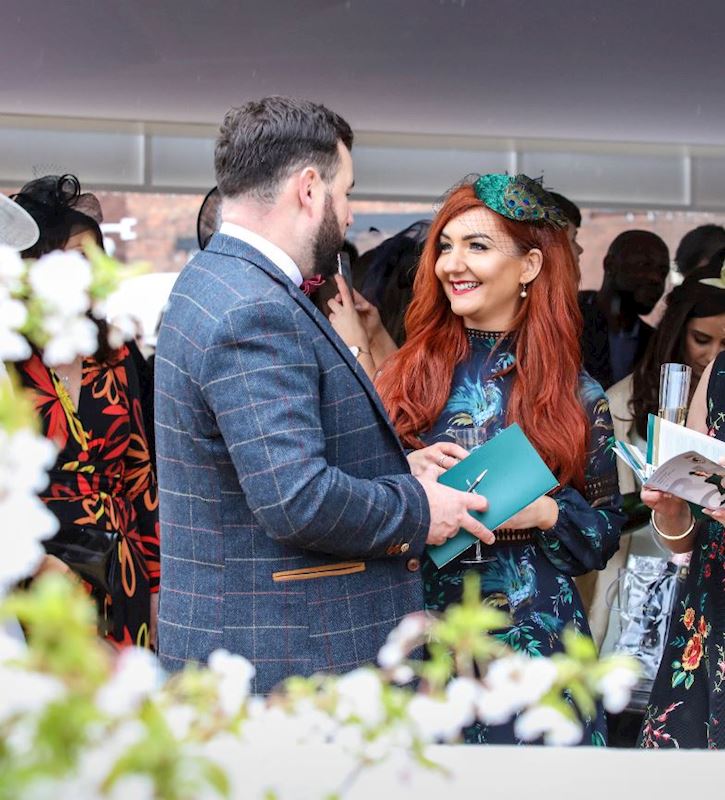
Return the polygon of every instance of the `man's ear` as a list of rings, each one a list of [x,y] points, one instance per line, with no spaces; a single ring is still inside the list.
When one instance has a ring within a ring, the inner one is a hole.
[[[296,192],[301,207],[309,214],[313,214],[318,201],[317,197],[319,193],[321,184],[321,178],[318,171],[313,167],[307,167],[297,174],[296,181]]]
[[[523,260],[520,278],[520,282],[527,284],[534,280],[540,272],[543,264],[543,255],[541,249],[535,248],[530,250],[524,255]]]

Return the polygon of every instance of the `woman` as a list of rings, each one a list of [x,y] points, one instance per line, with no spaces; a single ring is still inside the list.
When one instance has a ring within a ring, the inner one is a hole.
[[[156,482],[149,457],[140,404],[138,380],[127,346],[114,350],[108,344],[106,324],[98,323],[98,351],[91,357],[78,357],[71,363],[48,368],[38,351],[18,367],[22,383],[31,391],[44,433],[58,445],[59,455],[42,498],[60,521],[61,537],[91,536],[95,544],[108,541],[113,569],[105,577],[110,585],[109,593],[89,583],[88,587],[99,605],[100,628],[114,643],[147,646],[155,641],[159,570],[159,551]],[[38,242],[22,255],[35,258],[57,249],[80,249],[88,236],[101,246],[100,207],[95,197],[83,193],[75,176],[47,176],[26,184],[14,199],[35,218],[41,232]],[[53,556],[47,556],[42,570],[67,571],[68,567]],[[51,541],[48,549],[58,552]]]
[[[702,279],[718,276],[725,253],[725,249],[714,256],[711,264],[692,273],[667,296],[664,318],[652,337],[643,358],[632,373],[607,390],[616,439],[637,445],[645,453],[648,415],[658,413],[660,368],[663,363],[675,362],[689,365],[692,370],[690,394],[691,398],[707,365],[725,346],[725,292],[720,288],[702,283]],[[607,630],[608,610],[604,596],[607,588],[617,577],[617,570],[625,565],[633,536],[643,533],[649,538],[650,528],[648,523],[642,528],[636,528],[625,540],[605,572],[597,573],[589,617],[595,641],[600,645]],[[625,506],[630,508],[630,519],[636,524],[640,517],[639,490],[632,472],[622,461],[617,461],[620,491],[625,497]]]
[[[703,509],[706,518],[697,522],[687,503],[668,494],[644,488],[641,493],[642,500],[651,510],[652,525],[661,542],[674,553],[692,552],[689,572],[675,606],[665,651],[652,691],[640,737],[640,746],[648,748],[695,748],[722,749],[725,745],[725,590],[725,509]],[[687,423],[690,427],[725,441],[725,352],[720,352],[716,359],[704,372],[692,401]]]
[[[405,445],[412,448],[429,447],[411,455],[414,473],[434,470],[438,476],[457,461],[450,455],[437,455],[436,444],[455,437],[454,431],[476,428],[481,441],[495,436],[506,426],[517,421],[562,485],[553,496],[543,496],[507,522],[480,568],[481,596],[512,614],[512,625],[498,636],[517,650],[536,657],[562,651],[561,632],[568,624],[588,634],[588,627],[572,577],[592,569],[601,569],[617,547],[621,522],[608,405],[600,386],[581,371],[580,322],[576,294],[576,268],[565,230],[566,220],[538,184],[525,176],[486,175],[450,191],[438,212],[423,251],[406,320],[407,343],[387,361],[377,381],[379,392]],[[438,611],[459,600],[470,551],[437,571],[429,559],[423,566],[427,607]],[[467,731],[467,742],[515,743],[513,724],[493,727],[479,724]],[[586,720],[585,743],[605,744],[605,721],[602,715]]]

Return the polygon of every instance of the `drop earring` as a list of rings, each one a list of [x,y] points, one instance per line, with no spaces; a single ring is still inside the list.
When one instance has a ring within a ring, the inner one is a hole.
[[[522,298],[526,298],[527,296],[527,284],[523,283],[521,283],[521,287],[520,296]]]

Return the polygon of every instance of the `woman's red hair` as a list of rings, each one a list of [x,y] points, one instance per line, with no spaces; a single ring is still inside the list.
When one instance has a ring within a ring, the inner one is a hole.
[[[537,247],[544,255],[540,273],[527,289],[528,295],[512,323],[515,340],[515,371],[507,412],[507,423],[517,422],[563,486],[569,484],[583,488],[589,425],[579,394],[581,355],[580,339],[582,323],[577,301],[577,269],[565,232],[550,226],[511,221],[497,214],[497,220],[523,254]],[[454,367],[469,357],[469,347],[462,318],[454,315],[435,272],[440,234],[449,221],[472,209],[486,208],[469,185],[454,190],[447,198],[432,225],[422,253],[413,288],[413,299],[405,316],[406,342],[386,363],[375,384],[402,440],[408,447],[423,447],[419,435],[430,430],[441,414],[449,397]]]

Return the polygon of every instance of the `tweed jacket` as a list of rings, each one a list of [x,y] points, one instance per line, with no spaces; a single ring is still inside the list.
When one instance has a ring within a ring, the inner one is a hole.
[[[372,384],[328,322],[291,280],[254,248],[240,240],[219,234],[186,266],[175,284],[159,335],[156,358],[155,399],[161,538],[161,589],[159,623],[159,654],[164,667],[174,671],[190,661],[204,662],[216,647],[246,656],[256,666],[255,692],[267,692],[288,675],[347,670],[374,658],[388,633],[405,614],[423,609],[419,563],[431,517],[423,487],[410,474],[404,452]]]

